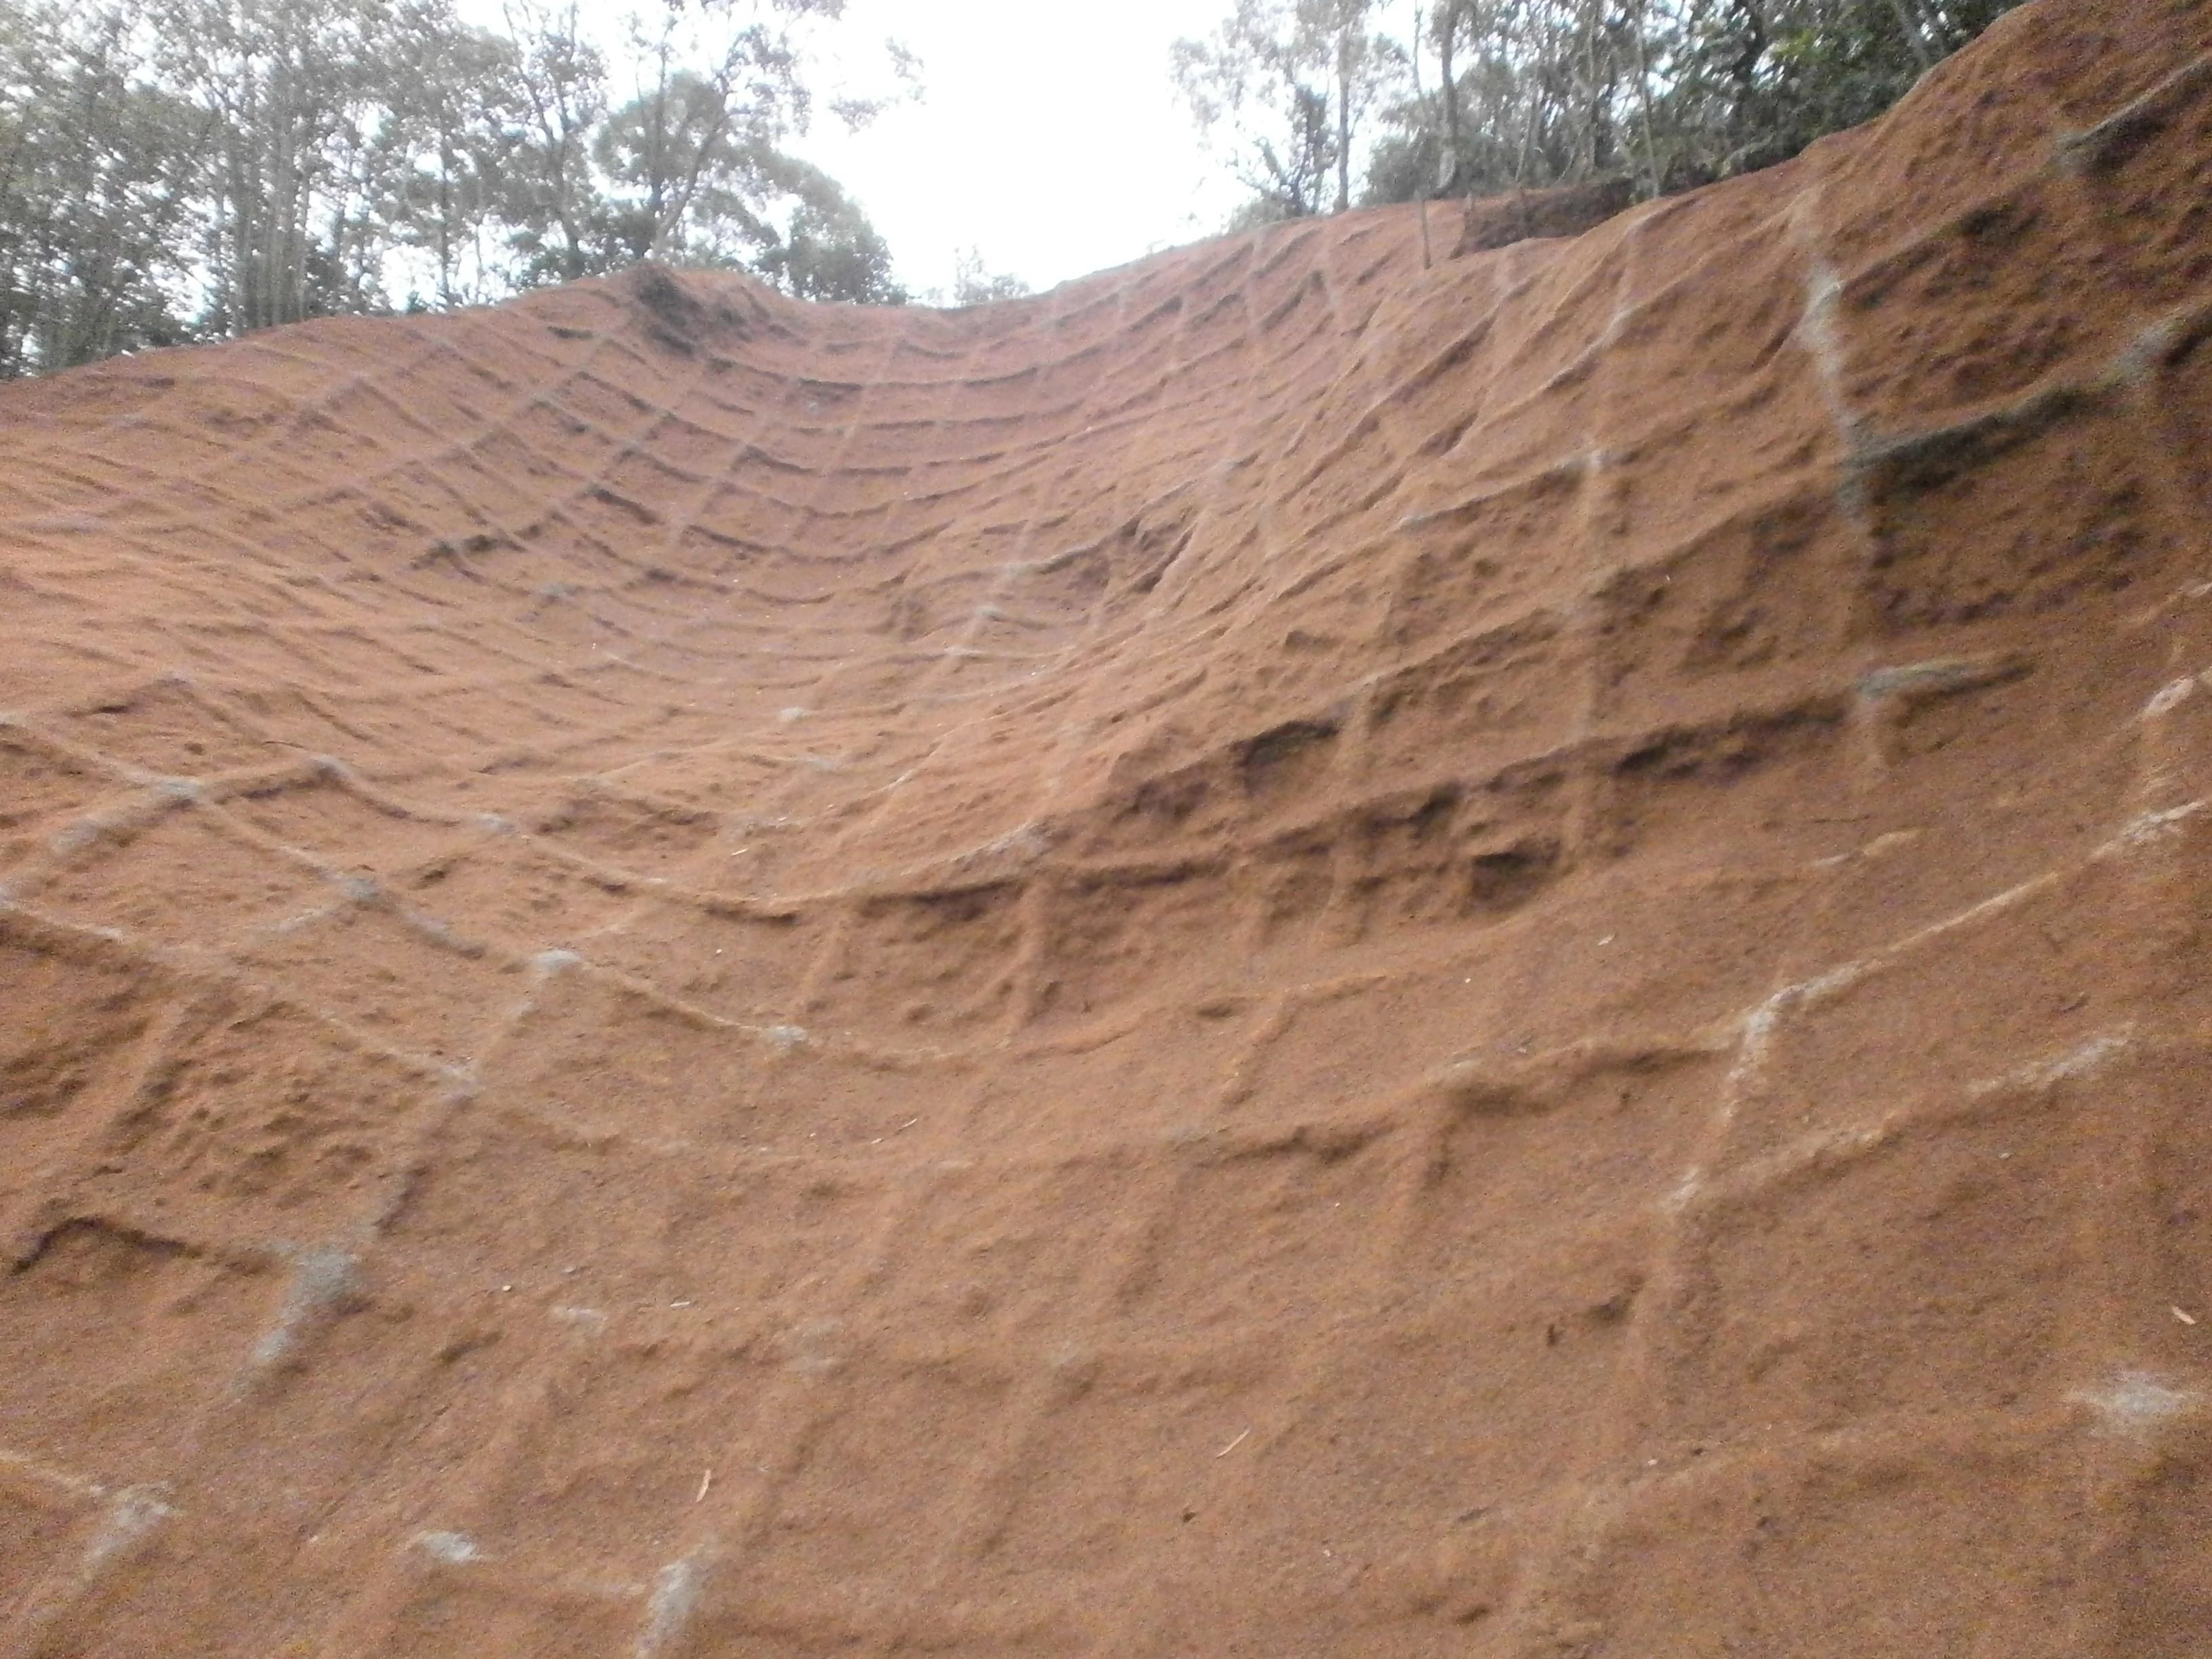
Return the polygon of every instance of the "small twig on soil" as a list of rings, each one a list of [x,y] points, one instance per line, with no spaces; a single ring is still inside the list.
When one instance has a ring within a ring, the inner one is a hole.
[[[710,1489],[713,1477],[713,1470],[709,1468],[705,1470],[696,1495],[694,1503],[702,1502]]]
[[[1219,1451],[1215,1454],[1217,1458],[1224,1457],[1243,1442],[1251,1434],[1252,1429],[1249,1426]]]

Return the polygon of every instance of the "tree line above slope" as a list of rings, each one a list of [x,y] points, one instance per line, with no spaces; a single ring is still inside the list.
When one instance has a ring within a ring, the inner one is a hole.
[[[808,27],[836,15],[842,0],[678,0],[629,23],[627,62],[611,64],[570,0],[508,0],[499,31],[471,25],[445,0],[29,0],[0,6],[0,378],[56,369],[124,350],[227,336],[322,314],[465,305],[655,258],[673,263],[743,267],[803,298],[900,301],[886,245],[836,181],[787,149],[817,112],[805,74]],[[839,118],[864,121],[874,106],[850,100],[831,106]]]
[[[1188,108],[1251,197],[1239,220],[1247,224],[1422,197],[1479,195],[1624,175],[1650,197],[1783,161],[1821,136],[1863,123],[1885,111],[1937,61],[1964,46],[2021,0],[1416,0],[1405,37],[1385,30],[1399,8],[1370,0],[1237,0],[1231,15],[1209,35],[1176,43],[1173,73]]]
[[[449,308],[653,259],[746,269],[793,295],[901,303],[889,248],[846,191],[791,147],[820,111],[859,124],[880,106],[817,96],[810,32],[838,18],[845,0],[652,0],[611,57],[580,16],[578,0],[504,0],[498,29],[465,21],[453,0],[0,0],[0,380],[330,313]],[[2019,0],[1408,0],[1400,35],[1376,0],[1218,0],[1231,13],[1209,35],[1176,43],[1171,73],[1220,161],[1251,193],[1231,228],[1371,204],[1624,176],[1653,196],[1780,161],[1818,137],[1871,118]],[[969,256],[950,297],[963,304],[1019,291]],[[893,46],[891,69],[910,83],[916,66]]]

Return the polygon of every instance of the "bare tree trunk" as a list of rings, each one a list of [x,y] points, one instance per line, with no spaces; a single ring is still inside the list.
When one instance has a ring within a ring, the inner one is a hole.
[[[1748,38],[1731,69],[1736,86],[1736,103],[1739,122],[1750,104],[1759,63],[1765,52],[1768,36],[1766,17],[1760,0],[1735,0],[1736,9],[1748,24]]]
[[[1634,34],[1638,62],[1638,84],[1650,198],[1656,200],[1662,193],[1662,183],[1654,135],[1652,116],[1651,76],[1647,34],[1648,0],[1632,0],[1630,20]]]
[[[453,278],[454,262],[452,234],[452,175],[454,156],[450,138],[441,134],[440,167],[435,237],[441,308],[450,310],[457,304]]]
[[[1583,52],[1579,106],[1585,128],[1578,144],[1580,154],[1572,171],[1576,176],[1588,177],[1596,172],[1599,158],[1601,100],[1597,67],[1597,39],[1601,12],[1607,0],[1586,0],[1581,23]]]
[[[1437,169],[1432,166],[1421,177],[1415,199],[1419,217],[1419,236],[1424,270],[1432,265],[1427,210]],[[1421,23],[1421,0],[1415,0],[1414,26],[1411,37],[1410,62],[1413,82],[1415,108],[1419,111],[1423,106],[1419,67]],[[1419,139],[1429,132],[1425,110],[1420,125],[1416,131],[1416,163],[1420,156]]]
[[[1439,52],[1442,79],[1441,94],[1446,139],[1451,166],[1449,176],[1440,184],[1440,189],[1448,194],[1457,186],[1462,166],[1461,153],[1462,118],[1454,62],[1454,51],[1461,10],[1461,0],[1448,0],[1440,15]]]
[[[1934,61],[1918,19],[1909,0],[1890,0],[1893,8],[1921,73],[1925,74],[1933,65]]]
[[[1348,24],[1340,25],[1338,46],[1337,103],[1337,157],[1338,188],[1334,211],[1340,214],[1348,210],[1351,152],[1352,77],[1352,27]]]
[[[1541,87],[1538,77],[1532,74],[1526,77],[1528,83],[1524,97],[1525,114],[1520,150],[1516,161],[1512,181],[1516,189],[1523,188],[1534,145],[1539,118]]]

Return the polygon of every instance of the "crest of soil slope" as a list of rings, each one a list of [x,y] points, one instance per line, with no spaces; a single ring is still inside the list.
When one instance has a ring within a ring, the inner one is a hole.
[[[1880,124],[1756,177],[1424,270],[1413,208],[1290,225],[1155,258],[1030,300],[952,313],[800,307],[732,277],[652,270],[443,318],[321,322],[0,392],[0,1649],[16,1655],[2199,1655],[2212,1622],[2212,1063],[2204,985],[2212,794],[2212,9],[2050,0],[2013,13]]]

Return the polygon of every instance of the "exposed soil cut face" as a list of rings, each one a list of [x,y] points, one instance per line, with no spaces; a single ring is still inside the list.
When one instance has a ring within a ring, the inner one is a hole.
[[[651,271],[454,317],[317,324],[0,392],[0,1650],[38,1655],[1571,1655],[2200,1656],[2212,1626],[2212,6],[2055,0],[2013,14],[1882,123],[1764,175],[1621,214],[1585,235],[1424,264],[1413,209],[1274,228],[970,313],[806,308],[733,279]]]
[[[1495,196],[1469,198],[1465,206],[1462,228],[1454,252],[1460,256],[1495,250],[1527,239],[1571,237],[1581,234],[1627,210],[1636,200],[1635,181],[1621,177],[1608,177],[1583,183],[1531,191],[1516,190]]]

